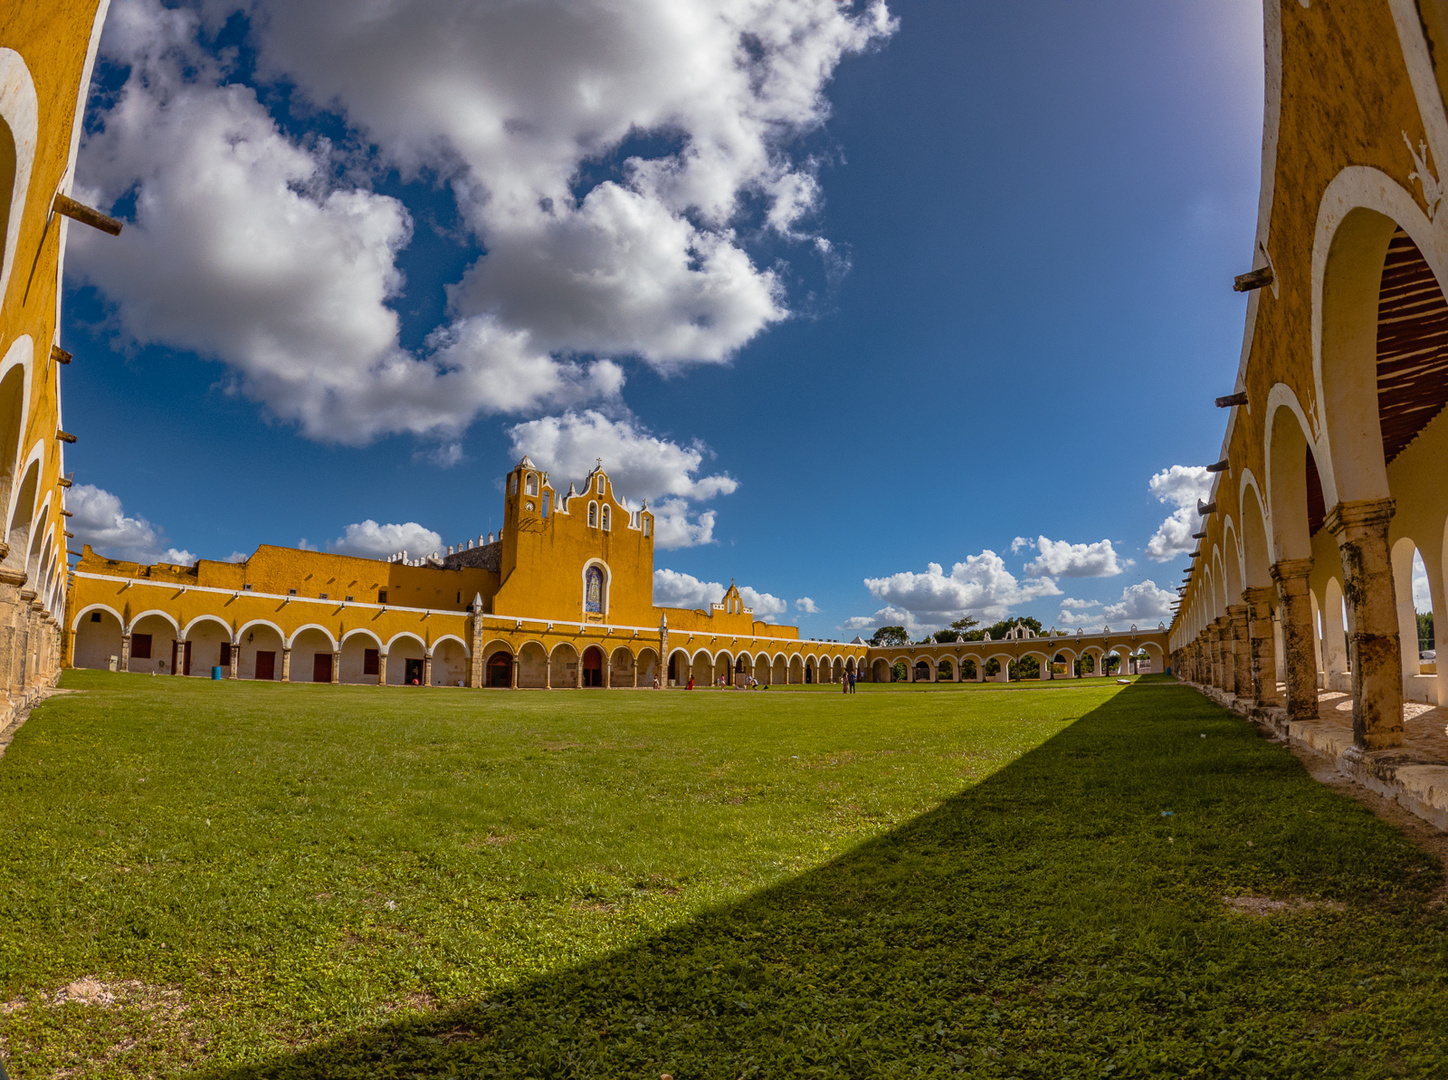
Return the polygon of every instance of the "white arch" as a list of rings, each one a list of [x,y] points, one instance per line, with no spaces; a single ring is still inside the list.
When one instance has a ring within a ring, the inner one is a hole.
[[[587,601],[587,575],[589,568],[596,566],[602,571],[603,577],[601,615],[608,616],[612,598],[611,591],[612,576],[610,567],[603,559],[594,557],[586,561],[580,571],[580,611],[584,611]]]
[[[10,130],[15,146],[15,173],[9,203],[5,210],[5,227],[0,239],[0,297],[4,297],[15,262],[16,248],[33,167],[38,135],[38,100],[30,72],[22,56],[11,48],[0,48],[0,119]]]
[[[167,622],[179,636],[179,625],[173,616],[161,609],[147,609],[133,617],[129,624],[122,623],[128,635],[138,623],[145,618],[152,615],[157,615]]]
[[[80,609],[73,620],[71,630],[72,634],[77,632],[84,617],[94,610],[101,610],[113,615],[121,626],[125,629],[125,621],[118,611],[106,604],[94,603]]]
[[[239,642],[247,631],[256,626],[264,626],[273,629],[285,646],[287,635],[281,628],[271,621],[263,619],[253,619],[243,624],[236,632],[235,640]]]
[[[354,636],[362,635],[371,639],[379,650],[383,650],[384,646],[377,634],[369,629],[361,627],[356,627],[344,633],[338,645],[339,648]]]
[[[432,657],[434,651],[442,644],[447,641],[452,641],[457,643],[462,646],[465,656],[471,657],[471,651],[466,641],[462,638],[456,635],[450,634],[444,634],[435,639],[425,655]]]
[[[293,644],[302,633],[308,630],[318,630],[325,636],[336,652],[341,647],[332,633],[324,627],[318,624],[313,623],[303,625],[294,630],[289,638],[284,638],[284,646],[291,649]]]
[[[1333,446],[1334,428],[1346,439],[1340,427],[1358,409],[1366,411],[1369,388],[1374,406],[1359,426],[1372,426],[1373,432],[1356,430],[1356,437],[1362,440],[1375,433],[1382,442],[1377,423],[1375,369],[1355,371],[1356,381],[1344,385],[1336,379],[1337,401],[1328,396],[1325,354],[1358,350],[1375,355],[1377,310],[1383,255],[1394,227],[1400,228],[1414,241],[1442,289],[1447,279],[1432,225],[1411,192],[1389,175],[1369,166],[1349,166],[1338,173],[1326,187],[1319,205],[1312,255],[1312,359],[1315,397],[1323,420],[1318,461],[1327,508],[1342,500],[1340,489],[1350,480],[1352,499],[1388,497],[1386,470],[1379,461],[1370,460],[1352,478],[1338,475],[1339,458]],[[1339,268],[1339,280],[1328,281],[1329,264]],[[1372,221],[1366,214],[1380,215],[1387,223]]]
[[[494,638],[489,640],[482,650],[482,655],[486,658],[490,657],[500,649],[507,652],[511,655],[516,655],[516,651],[508,641],[502,638]]]
[[[202,622],[214,622],[225,628],[231,640],[231,626],[218,616],[211,614],[202,614],[190,620],[182,630],[181,635],[183,640],[189,638],[192,629]]]
[[[422,649],[425,655],[430,655],[426,642],[416,633],[409,631],[400,631],[390,638],[384,650],[390,653],[393,645],[404,639],[410,639],[416,642],[418,646]]]

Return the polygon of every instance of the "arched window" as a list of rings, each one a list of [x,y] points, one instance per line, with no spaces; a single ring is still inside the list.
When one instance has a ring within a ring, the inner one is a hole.
[[[600,475],[597,482],[597,492],[601,495],[605,494],[605,486],[606,482],[604,477]]]
[[[602,569],[596,565],[587,567],[584,578],[584,610],[588,613],[602,614],[604,610],[604,577]]]
[[[588,510],[588,526],[592,528],[598,526],[598,507],[596,503],[590,502]]]
[[[602,510],[602,528],[605,532],[610,530],[610,509],[608,506],[604,506]]]
[[[526,494],[531,495],[536,495],[538,490],[538,484],[536,474],[529,473],[526,478],[525,485]]]
[[[650,534],[651,519],[647,518],[643,518],[643,535],[647,538]]]
[[[509,476],[508,487],[508,494],[511,495],[517,492],[517,474],[513,474]]]

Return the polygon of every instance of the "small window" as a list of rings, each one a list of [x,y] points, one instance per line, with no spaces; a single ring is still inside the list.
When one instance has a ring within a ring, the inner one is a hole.
[[[527,475],[525,483],[525,490],[527,495],[537,495],[538,491],[537,475],[531,473]]]
[[[319,598],[323,600],[329,599],[329,594],[324,592],[319,594]]]
[[[378,589],[378,598],[377,602],[380,604],[386,604],[388,601],[388,591],[384,589]]]
[[[610,527],[610,507],[604,506],[602,510],[602,529],[605,531],[609,531]]]
[[[647,538],[650,534],[651,519],[645,517],[643,520],[643,535]]]
[[[294,589],[288,589],[288,596],[297,596],[297,590],[293,588]]]
[[[150,659],[152,655],[152,634],[132,634],[131,657],[137,659]]]
[[[90,616],[90,621],[93,623],[98,623],[102,621],[102,613],[99,611],[93,611]]]
[[[597,492],[601,495],[605,494],[605,489],[606,481],[604,477],[600,476],[597,482]]]
[[[456,602],[461,605],[461,594],[458,590],[456,597]]]
[[[347,595],[345,598],[346,602],[354,602],[354,595]]]
[[[232,647],[230,642],[223,642],[220,646],[220,651],[218,665],[224,667],[229,667],[232,662]]]
[[[253,587],[251,583],[246,583],[242,586],[244,591],[252,591]]]
[[[542,515],[545,519],[549,516],[551,507],[551,497],[545,493],[542,500]]]
[[[588,526],[592,528],[597,527],[598,523],[598,504],[590,502],[588,510]]]
[[[508,483],[508,494],[513,496],[517,491],[517,473],[510,475]]]
[[[363,660],[363,675],[375,675],[379,674],[379,650],[375,649],[365,649]]]

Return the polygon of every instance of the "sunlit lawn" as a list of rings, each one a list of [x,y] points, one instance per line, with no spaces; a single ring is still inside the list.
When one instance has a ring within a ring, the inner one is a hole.
[[[985,1077],[1430,1076],[1448,1073],[1448,917],[1429,900],[1442,881],[1433,862],[1355,804],[1312,782],[1292,756],[1190,691],[1147,679],[1125,689],[1109,679],[976,693],[588,692],[417,690],[228,683],[74,672],[19,733],[0,764],[0,945],[5,1051],[12,1075],[274,1077],[967,1075]],[[1330,901],[1258,919],[1229,909],[1224,895]],[[86,976],[111,1003],[55,1002],[56,993]]]

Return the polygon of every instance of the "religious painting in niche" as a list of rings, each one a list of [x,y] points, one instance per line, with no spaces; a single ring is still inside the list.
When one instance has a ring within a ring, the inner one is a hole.
[[[589,566],[585,574],[585,612],[603,614],[603,575],[601,569],[596,566]]]

